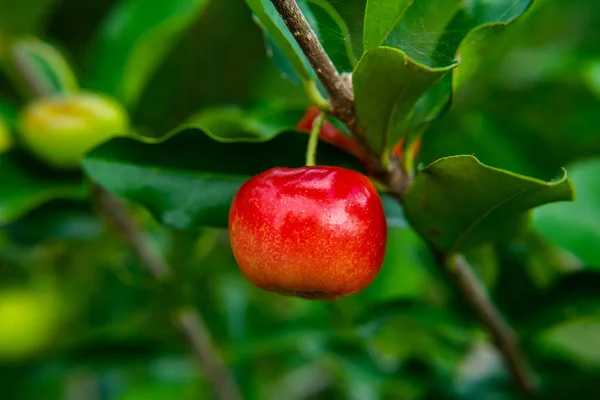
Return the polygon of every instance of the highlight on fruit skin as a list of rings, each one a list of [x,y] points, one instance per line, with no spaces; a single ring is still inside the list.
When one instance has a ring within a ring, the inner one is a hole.
[[[78,92],[80,93],[67,94],[35,100],[23,109],[18,118],[18,128],[24,143],[38,158],[57,168],[71,169],[79,167],[85,153],[110,138],[124,134],[128,129],[129,124],[127,112],[117,101],[107,96],[89,92]]]
[[[375,188],[367,177],[357,172],[337,167],[317,166],[297,168],[274,168],[255,176],[243,184],[232,202],[229,220],[229,234],[234,256],[243,274],[257,286],[268,291],[310,299],[331,300],[355,294],[365,289],[375,278],[379,272],[385,255],[387,232],[387,224],[381,201]]]
[[[8,127],[1,117],[0,118],[0,154],[1,154],[11,149],[13,144],[13,140],[8,128]]]

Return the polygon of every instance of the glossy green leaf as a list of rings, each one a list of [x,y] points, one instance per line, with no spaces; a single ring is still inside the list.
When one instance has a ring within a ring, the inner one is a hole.
[[[366,7],[363,39],[365,51],[384,45],[400,49],[411,59],[419,63],[433,67],[444,67],[452,64],[457,50],[462,41],[471,30],[486,24],[503,24],[522,14],[531,5],[531,0],[502,0],[493,2],[478,0],[471,2],[464,2],[460,0],[448,0],[444,1],[432,0],[369,0]]]
[[[44,21],[53,6],[57,4],[59,0],[31,0],[27,1],[17,0],[2,0],[0,3],[0,55],[2,52],[2,42],[8,37],[34,33],[38,33],[40,26]]]
[[[407,131],[401,129],[394,128],[396,124],[402,124],[410,115],[419,99],[429,89],[455,66],[435,70],[413,62],[402,52],[393,48],[381,47],[365,53],[359,62],[353,74],[353,83],[355,94],[355,106],[358,121],[364,130],[370,147],[379,154],[383,154],[387,148],[394,145]]]
[[[192,127],[185,128],[161,144],[142,143],[133,139],[123,138],[111,140],[89,153],[83,163],[84,170],[90,177],[111,192],[145,207],[163,223],[176,228],[193,229],[203,225],[219,227],[227,227],[229,207],[234,195],[245,180],[258,173],[276,166],[298,167],[304,165],[308,135],[294,132],[281,134],[268,141],[255,140],[243,142],[227,143],[215,135],[209,136]],[[360,167],[351,155],[321,142],[317,159],[319,163]]]
[[[114,96],[129,106],[133,106],[150,78],[160,64],[187,29],[201,14],[208,4],[210,0],[174,0],[170,1],[150,0],[126,0],[118,3],[111,11],[102,25],[98,35],[97,42],[92,52],[91,62],[90,83],[92,87]]]
[[[428,70],[450,69],[459,61],[461,74],[457,75],[458,68],[438,83],[439,78],[427,73],[421,80],[432,79],[423,87],[414,88],[416,98],[405,102],[406,106],[395,111],[394,116],[385,118],[390,112],[384,107],[379,107],[380,114],[363,113],[363,120],[370,114],[381,125],[373,135],[366,134],[375,151],[382,153],[387,139],[390,147],[394,145],[400,137],[407,135],[414,138],[422,134],[428,123],[442,115],[448,108],[454,91],[458,89],[471,78],[478,65],[478,52],[481,46],[476,44],[482,37],[500,32],[507,23],[523,13],[530,4],[530,0],[488,2],[477,1],[467,4],[458,0],[452,0],[441,2],[433,0],[413,0],[411,1],[367,1],[363,38],[365,50],[372,50],[382,45],[399,49],[406,59],[405,64],[413,64]],[[410,83],[416,79],[406,79]],[[402,94],[411,89],[403,89]],[[402,76],[396,72],[395,76]]]
[[[414,0],[368,0],[366,4],[364,23],[363,42],[364,51],[373,49],[383,44],[388,34],[392,31]]]
[[[444,32],[440,37],[437,45],[431,55],[430,61],[433,66],[446,65],[455,58],[457,51],[461,46],[464,51],[474,46],[474,42],[481,38],[493,33],[498,29],[523,14],[533,2],[532,0],[506,0],[492,1],[479,0],[469,4],[463,4],[444,28]],[[469,62],[468,57],[461,57],[465,62]]]
[[[600,143],[595,116],[600,105],[600,99],[587,89],[576,83],[547,82],[535,85],[512,88],[477,88],[479,95],[473,96],[474,92],[459,93],[455,99],[453,109],[445,116],[432,124],[427,131],[421,152],[422,161],[428,163],[438,158],[460,154],[475,154],[482,162],[527,175],[551,177],[557,169],[575,161],[600,155]],[[544,147],[540,152],[540,142]]]
[[[507,33],[506,31],[507,25],[503,24],[494,24],[490,25],[485,25],[471,31],[468,35],[464,37],[462,44],[458,48],[456,54],[456,58],[460,61],[458,67],[453,71],[452,82],[453,90],[456,92],[460,91],[469,81],[476,78],[476,74],[482,71],[485,66],[485,61],[486,57],[494,56],[494,52],[490,50],[494,48],[497,41],[502,39],[502,35]]]
[[[314,17],[314,23],[313,28],[318,34],[319,39],[325,50],[337,68],[339,72],[351,72],[357,61],[352,48],[350,33],[348,26],[344,20],[328,0],[308,0],[307,5]]]
[[[555,182],[546,182],[483,165],[474,156],[455,156],[441,159],[431,164],[417,174],[415,181],[407,193],[405,201],[406,215],[416,229],[425,237],[438,247],[447,251],[457,251],[469,246],[512,234],[521,229],[526,221],[526,212],[533,208],[552,202],[573,200],[574,195],[572,186],[565,174]]]
[[[274,7],[269,0],[245,0],[253,12],[265,35],[270,54],[275,64],[287,78],[294,80],[298,78],[300,82],[305,84],[309,81],[316,80],[316,76],[311,66],[299,46]],[[344,20],[327,0],[301,0],[297,3],[314,32],[339,71],[351,71],[356,62],[351,43],[350,32]]]
[[[78,177],[70,174],[63,175],[49,170],[46,166],[39,165],[33,160],[22,154],[15,151],[0,155],[0,227],[20,217],[36,207],[56,198],[77,198],[83,196],[85,191]]]
[[[279,61],[276,65],[281,67],[283,63],[288,62],[292,67],[294,72],[299,76],[301,81],[304,82],[312,80],[314,76],[310,64],[304,55],[275,8],[269,0],[246,0],[246,2],[254,14],[266,37],[267,43],[272,46],[272,51]],[[294,74],[286,69],[282,70],[289,78],[294,77]],[[306,13],[305,16],[310,19],[310,14]]]
[[[446,66],[452,64],[455,55],[448,51],[448,56],[443,64],[434,64],[433,57],[437,54],[439,45],[445,29],[462,5],[462,0],[448,0],[444,1],[432,0],[414,0],[407,9],[401,10],[395,15],[388,15],[387,19],[396,18],[397,24],[388,24],[387,34],[382,40],[369,44],[373,46],[384,45],[403,50],[412,60],[430,66]]]
[[[239,139],[258,138],[268,139],[285,130],[292,130],[303,115],[307,104],[295,105],[280,104],[262,108],[250,109],[243,109],[239,107],[223,107],[203,109],[189,118],[187,122],[203,130],[211,132],[223,139],[235,140]]]
[[[568,251],[577,257],[587,265],[600,267],[600,254],[598,250],[598,244],[600,240],[600,183],[598,179],[600,175],[600,160],[596,159],[578,163],[569,168],[569,175],[577,191],[577,201],[573,203],[561,203],[550,205],[534,212],[534,222],[536,230],[546,239],[555,245]]]

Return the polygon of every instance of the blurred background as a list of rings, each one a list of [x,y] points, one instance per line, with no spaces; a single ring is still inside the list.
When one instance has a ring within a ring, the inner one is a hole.
[[[468,255],[498,305],[516,329],[540,382],[542,399],[596,399],[600,394],[600,107],[600,1],[536,0],[529,11],[499,34],[489,33],[467,50],[479,67],[455,95],[451,110],[426,131],[419,160],[423,165],[446,155],[473,154],[489,165],[551,181],[565,166],[577,190],[577,202],[550,205],[535,211],[532,228],[525,236],[485,246]],[[518,399],[495,350],[467,306],[437,270],[423,243],[392,203],[385,203],[390,214],[388,252],[381,274],[365,292],[331,303],[297,300],[263,292],[248,283],[236,267],[225,230],[210,227],[186,232],[161,227],[144,209],[133,208],[149,243],[175,267],[180,287],[200,310],[215,342],[247,399]],[[136,257],[95,212],[89,201],[50,194],[13,166],[0,163],[0,399],[136,400],[212,399],[210,386],[169,318],[169,292],[158,287],[139,267]],[[127,101],[134,131],[149,136],[162,136],[199,111],[225,105],[252,107],[283,99],[296,102],[300,110],[308,106],[301,87],[284,78],[269,59],[263,38],[247,6],[239,0],[213,0],[186,23],[140,91],[131,97],[115,92],[109,93]],[[146,18],[160,20],[153,6],[161,1],[101,0],[22,1],[28,11],[46,9],[29,30],[64,53],[85,88],[107,91],[126,58],[103,54],[103,46],[118,33],[136,38],[136,24]],[[347,22],[354,42],[359,43],[365,0],[332,0],[332,4]],[[6,73],[0,77],[0,106],[8,127],[15,127],[10,116],[25,103]],[[16,218],[2,220],[8,208],[26,201],[33,203]],[[140,15],[122,12],[140,2]],[[15,15],[0,15],[0,26]],[[288,117],[293,126],[301,112]],[[154,51],[148,43],[140,52]],[[427,39],[414,36],[414,45]],[[49,171],[45,183],[55,178]]]

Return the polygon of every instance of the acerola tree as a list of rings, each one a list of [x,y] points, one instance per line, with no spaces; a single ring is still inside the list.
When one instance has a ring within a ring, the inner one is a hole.
[[[592,33],[600,20],[600,8],[591,0],[584,7],[545,1],[247,0],[244,5],[232,0],[128,0],[97,2],[83,14],[77,0],[8,1],[0,6],[0,271],[0,356],[9,398],[59,398],[106,391],[108,398],[224,398],[404,398],[409,399],[562,398],[595,395],[600,357],[591,350],[600,325],[597,315],[600,276],[596,271],[598,234],[590,222],[598,214],[597,163],[573,164],[600,155],[597,127],[599,44]],[[573,209],[574,185],[579,198]]]

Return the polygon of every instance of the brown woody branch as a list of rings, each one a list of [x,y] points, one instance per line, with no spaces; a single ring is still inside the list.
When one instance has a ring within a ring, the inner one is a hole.
[[[506,363],[518,388],[524,393],[530,395],[537,389],[535,379],[528,367],[524,356],[517,342],[514,332],[495,306],[490,298],[487,290],[475,274],[467,259],[461,254],[449,256],[434,250],[437,254],[438,262],[446,266],[445,271],[468,303],[472,306],[474,311],[481,322],[488,330],[497,348],[503,356]]]
[[[381,165],[378,155],[372,152],[367,145],[363,132],[356,120],[354,105],[354,97],[351,80],[347,74],[343,76],[339,73],[295,1],[283,0],[270,0],[281,16],[288,29],[292,34],[319,78],[328,94],[330,106],[329,113],[340,120],[349,128],[353,135],[365,148],[370,171],[380,180],[385,182],[390,179],[388,170]],[[404,170],[400,169],[395,172],[401,172],[401,180],[406,182]]]
[[[277,0],[271,0],[274,6],[282,17],[284,22],[289,30],[295,38],[317,75],[319,79],[323,84],[329,96],[331,113],[347,125],[351,126],[355,125],[353,103],[353,93],[351,85],[347,80],[343,80],[318,39],[316,35],[309,25],[302,12],[295,1]]]
[[[432,251],[463,297],[470,305],[482,324],[486,327],[503,357],[516,385],[526,394],[532,394],[535,390],[535,383],[516,340],[513,331],[491,300],[484,285],[479,280],[464,255],[449,255],[432,246]],[[331,107],[330,113],[345,123],[359,142],[365,144],[364,135],[356,119],[353,92],[351,82],[341,77],[296,3],[294,0],[270,0],[277,10],[317,74],[328,93]],[[386,185],[388,189],[401,203],[411,182],[410,176],[405,172],[399,159],[393,157],[387,169],[381,164],[377,155],[371,154],[368,160],[373,164],[372,169]]]
[[[217,349],[211,339],[210,334],[200,314],[196,309],[187,307],[175,313],[175,324],[188,343],[218,398],[222,400],[241,400],[242,396],[232,375],[225,365]],[[149,246],[140,228],[132,218],[128,210],[122,202],[100,187],[95,186],[95,197],[103,213],[120,234],[139,259],[142,267],[158,282],[165,284],[170,273],[170,269],[166,261]]]

